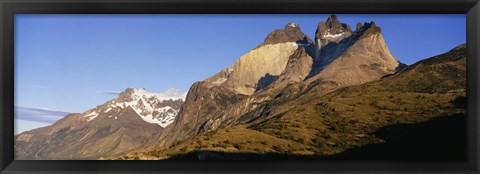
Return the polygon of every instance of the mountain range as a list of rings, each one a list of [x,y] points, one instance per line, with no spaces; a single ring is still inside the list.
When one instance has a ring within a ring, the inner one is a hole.
[[[388,126],[426,122],[435,118],[461,116],[465,113],[465,45],[459,46],[444,54],[432,57],[409,66],[398,61],[390,52],[383,37],[381,28],[373,22],[358,23],[353,31],[349,25],[340,22],[334,14],[325,21],[319,23],[313,40],[303,32],[298,23],[287,23],[284,28],[276,30],[267,35],[264,41],[242,56],[232,65],[202,81],[196,82],[191,86],[185,98],[165,98],[142,89],[127,89],[116,98],[81,114],[71,114],[49,126],[25,132],[15,136],[15,159],[201,159],[269,159],[309,157],[318,158],[329,157],[352,149],[369,145],[386,143],[386,139],[374,135],[377,131]]]
[[[151,93],[143,89],[137,89],[129,88],[124,91],[116,98],[83,113],[75,114],[70,114],[59,120],[52,125],[24,132],[15,137],[15,154],[18,159],[95,159],[107,155],[119,155],[132,150],[142,145],[158,135],[165,127],[172,123],[180,108],[184,102],[182,98],[171,98],[155,93]],[[171,90],[166,93],[176,93],[180,91]]]

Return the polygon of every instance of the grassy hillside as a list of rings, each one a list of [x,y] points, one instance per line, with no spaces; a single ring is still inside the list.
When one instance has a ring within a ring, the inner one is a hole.
[[[129,154],[111,159],[234,159],[350,159],[347,153],[360,155],[367,156],[376,149],[371,147],[386,147],[392,151],[398,150],[406,153],[397,153],[400,155],[411,152],[412,157],[430,149],[445,150],[437,153],[456,154],[463,152],[461,147],[466,143],[464,137],[465,115],[466,91],[466,71],[465,44],[444,54],[421,61],[394,75],[385,77],[380,80],[359,85],[342,88],[325,95],[314,95],[321,92],[321,88],[313,90],[306,95],[284,103],[284,106],[294,107],[288,111],[273,115],[266,116],[247,124],[209,132],[176,144],[168,148],[151,150]],[[465,156],[459,155],[429,156],[438,160],[454,158],[458,160]],[[422,138],[414,137],[407,138],[415,134],[423,135]],[[421,145],[427,143],[438,143],[430,146]],[[388,143],[401,143],[394,146]],[[436,135],[435,131],[444,135]],[[405,150],[402,146],[410,148]],[[418,145],[408,146],[413,143]],[[447,147],[459,147],[454,149]],[[436,153],[432,152],[425,155]]]

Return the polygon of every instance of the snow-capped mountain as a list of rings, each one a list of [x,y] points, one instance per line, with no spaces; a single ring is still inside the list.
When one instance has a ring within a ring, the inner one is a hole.
[[[143,89],[137,89],[129,88],[118,95],[118,97],[85,112],[78,114],[70,114],[61,119],[49,126],[40,128],[25,132],[16,136],[16,148],[15,159],[96,159],[101,157],[122,154],[138,148],[157,135],[165,129],[169,124],[173,122],[184,101],[185,93],[175,89],[171,89],[162,93],[153,93]]]
[[[297,23],[289,23],[282,28],[275,30],[266,36],[265,40],[252,50],[239,57],[235,63],[206,79],[195,83],[190,87],[188,96],[180,91],[172,89],[162,93],[151,93],[144,89],[128,88],[116,98],[83,113],[69,115],[50,126],[26,132],[16,136],[17,159],[94,159],[104,156],[112,156],[134,150],[135,148],[160,146],[167,147],[181,140],[221,128],[226,128],[280,115],[301,103],[310,102],[299,100],[305,97],[319,96],[340,88],[370,82],[395,73],[402,68],[402,64],[390,53],[383,38],[380,28],[373,22],[357,25],[356,31],[352,31],[348,25],[341,23],[336,16],[332,15],[324,22],[319,23],[314,40],[304,33]],[[299,103],[288,103],[294,99]]]
[[[162,127],[165,127],[172,123],[180,108],[186,94],[176,89],[170,89],[164,93],[155,93],[149,92],[145,89],[141,88],[129,88],[119,94],[119,97],[109,101],[95,108],[83,113],[83,114],[87,121],[92,121],[96,119],[100,116],[102,116],[107,119],[118,120],[118,113],[129,107],[133,109],[141,119],[142,118],[145,122],[158,124]]]

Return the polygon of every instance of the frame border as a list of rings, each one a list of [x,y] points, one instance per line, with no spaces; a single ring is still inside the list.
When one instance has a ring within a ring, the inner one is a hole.
[[[271,173],[307,173],[311,172],[320,173],[334,172],[351,173],[357,172],[404,173],[412,172],[431,173],[479,173],[479,128],[480,122],[478,118],[479,98],[479,90],[478,86],[480,65],[479,58],[480,5],[479,0],[439,0],[435,1],[425,0],[317,0],[313,1],[307,0],[266,0],[260,1],[248,0],[244,1],[236,0],[203,0],[199,1],[191,0],[95,0],[0,0],[0,53],[1,57],[0,66],[0,97],[1,101],[0,110],[1,115],[0,122],[1,135],[0,140],[0,173],[152,173],[211,173],[215,172],[228,173],[254,172]],[[152,14],[159,14],[300,14],[315,13],[360,14],[391,14],[395,13],[414,14],[466,14],[467,26],[467,113],[468,160],[466,163],[438,163],[366,162],[287,161],[161,161],[104,161],[31,161],[13,160],[14,74],[14,14]]]

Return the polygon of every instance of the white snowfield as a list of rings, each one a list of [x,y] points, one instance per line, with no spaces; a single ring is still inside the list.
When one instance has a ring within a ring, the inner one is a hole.
[[[104,113],[108,113],[112,108],[108,108],[108,109],[104,111]]]
[[[289,23],[288,25],[291,27],[298,27],[299,24],[297,23]]]
[[[96,118],[98,115],[94,110],[93,112],[90,113],[90,114],[83,116],[87,118],[87,121],[90,121]]]
[[[342,33],[335,34],[331,34],[328,32],[322,37],[336,38],[341,36],[345,33],[342,32]]]
[[[133,95],[136,97],[146,96],[144,97],[149,98],[155,97],[159,100],[162,101],[171,99],[174,100],[182,99],[184,100],[186,96],[186,92],[181,92],[180,90],[173,88],[168,89],[168,90],[163,93],[156,93],[148,92],[146,89],[142,88],[135,88],[134,91]]]
[[[153,123],[157,124],[162,127],[166,127],[173,122],[179,110],[180,109],[175,109],[169,106],[160,107],[158,104],[166,100],[176,100],[180,99],[184,100],[186,96],[186,92],[182,92],[179,90],[172,88],[163,93],[153,93],[143,89],[135,88],[132,93],[127,100],[123,99],[123,101],[118,98],[112,100],[103,105],[99,106],[88,114],[84,116],[88,120],[86,121],[91,121],[99,116],[100,112],[106,113],[117,110],[124,109],[130,107],[145,121],[149,123]],[[113,118],[118,119],[116,116]],[[111,119],[111,116],[107,117]]]

